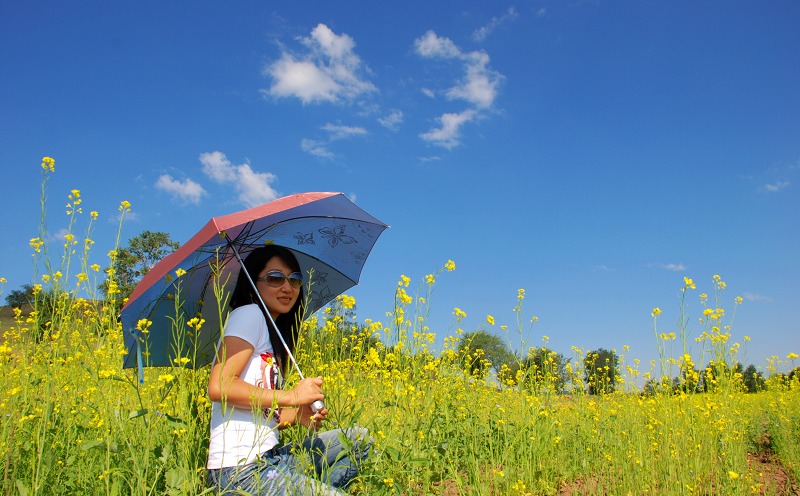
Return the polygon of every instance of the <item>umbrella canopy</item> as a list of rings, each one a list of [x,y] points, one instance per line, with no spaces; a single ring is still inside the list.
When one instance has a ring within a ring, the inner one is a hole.
[[[214,348],[226,315],[228,298],[236,283],[240,267],[233,250],[234,246],[244,259],[250,251],[266,244],[276,244],[290,249],[296,255],[305,279],[306,317],[357,283],[368,255],[380,235],[388,226],[371,216],[340,193],[314,192],[287,196],[253,208],[212,219],[184,245],[155,265],[135,288],[120,313],[127,350],[123,367],[166,366],[182,363],[196,367],[210,363],[214,357]],[[198,330],[184,324],[195,316],[206,320]],[[137,328],[140,319],[146,319],[152,323],[144,331]],[[219,302],[215,292],[215,285],[225,293]]]

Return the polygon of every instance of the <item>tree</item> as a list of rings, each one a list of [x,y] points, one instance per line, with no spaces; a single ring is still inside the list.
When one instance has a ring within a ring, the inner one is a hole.
[[[459,354],[465,358],[470,374],[481,376],[485,375],[489,366],[497,373],[499,373],[503,365],[509,365],[513,360],[513,355],[508,349],[504,341],[497,336],[482,330],[466,333],[459,345]]]
[[[614,352],[602,348],[587,353],[584,363],[584,378],[589,386],[589,394],[605,394],[612,393],[615,389],[618,370],[618,358]]]
[[[34,299],[34,289],[32,285],[28,284],[24,284],[20,289],[15,289],[8,294],[5,299],[8,306],[15,308],[22,308],[33,303]]]
[[[761,373],[757,371],[755,365],[751,364],[744,370],[743,379],[744,385],[749,393],[753,393],[764,390],[765,386],[765,379]]]
[[[531,348],[528,353],[528,356],[522,364],[523,370],[525,372],[524,383],[535,390],[548,389],[552,389],[556,393],[560,393],[564,390],[567,380],[566,365],[569,361],[563,355],[545,347],[539,348]]]
[[[181,245],[177,242],[172,241],[167,233],[145,230],[140,234],[130,239],[127,247],[119,249],[114,264],[114,277],[119,293],[115,297],[119,302],[130,295],[138,282],[142,279],[157,262],[174,251]],[[102,286],[103,291],[108,297],[109,284],[107,280]]]

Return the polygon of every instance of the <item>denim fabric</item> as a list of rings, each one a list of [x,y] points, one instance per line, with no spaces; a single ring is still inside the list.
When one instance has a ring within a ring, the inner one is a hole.
[[[335,429],[307,437],[298,445],[288,445],[263,453],[256,462],[240,466],[212,470],[208,470],[209,482],[219,495],[234,494],[244,494],[278,496],[340,496],[346,494],[336,488],[344,488],[357,475],[360,464],[368,455],[372,442],[367,430],[361,427],[356,426],[348,429]],[[316,477],[311,476],[311,465]]]

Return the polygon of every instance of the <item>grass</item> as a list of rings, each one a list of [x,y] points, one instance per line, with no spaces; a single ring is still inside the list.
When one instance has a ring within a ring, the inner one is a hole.
[[[533,383],[523,378],[538,371],[524,369],[501,382],[479,370],[470,374],[472,358],[460,352],[462,310],[454,311],[453,331],[440,352],[430,350],[437,335],[425,325],[435,280],[455,267],[449,262],[439,272],[425,277],[413,297],[406,292],[410,281],[404,276],[395,290],[396,307],[385,323],[367,320],[354,327],[346,315],[353,298],[339,297],[333,307],[306,322],[297,355],[303,369],[324,376],[330,426],[358,423],[372,431],[376,449],[350,493],[367,495],[698,494],[797,494],[800,477],[800,382],[770,377],[763,392],[745,394],[740,374],[727,367],[714,375],[709,392],[656,387],[646,394],[636,385],[646,378],[656,382],[675,376],[693,380],[695,362],[733,363],[740,347],[731,341],[731,323],[722,311],[720,278],[712,281],[714,289],[697,343],[701,350],[687,354],[687,328],[674,335],[660,333],[654,309],[654,333],[661,361],[644,374],[625,356],[611,394],[589,395],[582,365],[586,353],[574,347],[565,390],[557,394],[552,377]],[[88,248],[72,262],[76,237],[67,240],[58,267],[42,260],[36,302],[29,313],[3,308],[0,314],[0,444],[3,494],[203,495],[210,406],[205,390],[209,370],[178,366],[146,369],[144,384],[120,365],[125,349],[116,313],[117,301],[93,298]],[[79,193],[72,191],[68,215],[79,220]],[[46,258],[45,245],[31,242],[36,257]],[[298,439],[307,433],[296,427],[285,434]],[[695,284],[689,279],[682,290],[689,295]],[[521,316],[524,293],[520,293],[517,309]],[[79,281],[67,288],[66,280]]]

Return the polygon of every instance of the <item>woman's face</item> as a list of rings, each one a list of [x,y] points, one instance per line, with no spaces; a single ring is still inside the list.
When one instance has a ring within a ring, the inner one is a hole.
[[[288,313],[294,305],[299,296],[300,288],[294,288],[286,278],[280,287],[272,287],[265,282],[266,275],[271,272],[277,271],[288,277],[294,271],[280,258],[274,255],[267,263],[258,275],[256,286],[273,319],[277,318],[281,314]]]

